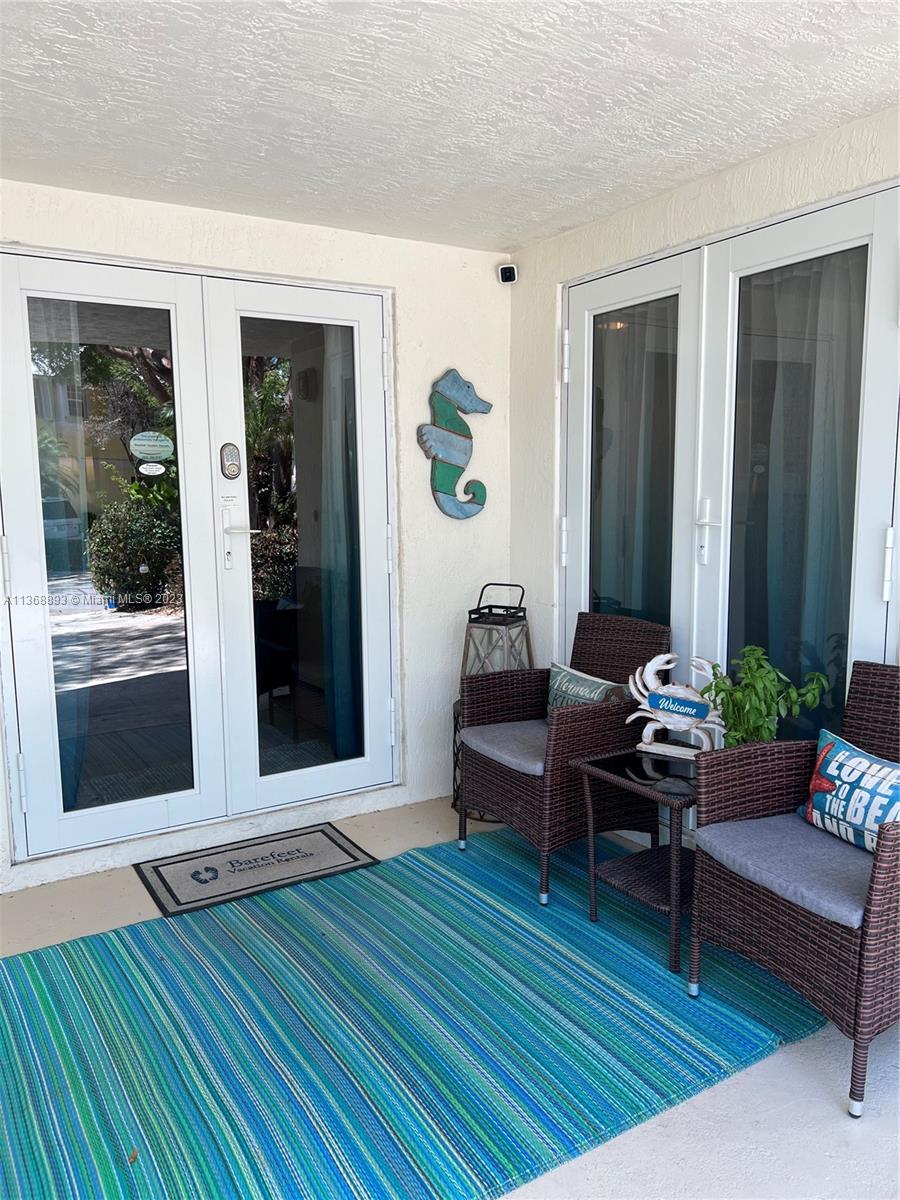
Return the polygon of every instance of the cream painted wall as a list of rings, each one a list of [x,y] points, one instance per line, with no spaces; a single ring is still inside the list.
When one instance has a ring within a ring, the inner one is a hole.
[[[0,234],[5,242],[98,255],[138,258],[192,266],[392,289],[394,319],[394,438],[398,503],[396,512],[402,785],[232,821],[12,865],[6,803],[0,822],[0,892],[220,842],[448,794],[450,783],[450,704],[456,693],[465,615],[484,580],[509,577],[508,353],[511,289],[498,283],[495,268],[504,255],[190,208],[11,182],[2,184]],[[495,406],[491,414],[473,418],[474,452],[470,470],[488,486],[485,511],[470,521],[452,521],[440,514],[430,495],[428,465],[416,442],[416,425],[427,419],[430,384],[452,364]]]
[[[559,359],[561,284],[575,278],[742,227],[900,175],[897,109],[889,109],[803,142],[793,144],[540,243],[513,256],[521,271],[512,296],[510,397],[510,449],[512,509],[510,577],[525,585],[537,662],[547,661],[556,650],[557,612],[561,400]]]

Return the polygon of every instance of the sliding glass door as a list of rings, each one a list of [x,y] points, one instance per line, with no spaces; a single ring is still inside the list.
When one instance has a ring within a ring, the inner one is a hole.
[[[4,255],[3,267],[3,399],[0,443],[5,597],[0,664],[7,740],[12,756],[16,852],[20,858],[392,782],[393,723],[382,298],[378,296]]]
[[[894,659],[898,646],[897,606],[891,604],[898,405],[897,191],[890,190],[569,289],[570,357],[565,518],[568,523],[564,634],[570,640],[579,608],[621,613],[671,622],[675,649],[726,663],[746,644],[763,645],[775,663],[795,679],[814,669],[827,674],[831,685],[818,714],[784,729],[795,737],[840,720],[849,667],[854,658]]]

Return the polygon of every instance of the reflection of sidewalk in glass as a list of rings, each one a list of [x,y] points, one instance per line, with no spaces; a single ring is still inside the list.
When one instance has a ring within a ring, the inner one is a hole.
[[[67,602],[50,606],[54,669],[57,692],[93,685],[186,669],[186,646],[184,613],[160,609],[132,612],[108,609],[85,574],[62,577],[50,581],[49,594]]]
[[[65,811],[71,811],[190,789],[194,782],[191,719],[184,614],[160,609],[132,612],[108,609],[86,575],[72,575],[52,580],[49,593],[61,602],[49,605]],[[324,711],[317,726],[295,717],[281,688],[261,697],[260,744],[267,774],[303,769],[334,761],[332,748],[323,735]]]

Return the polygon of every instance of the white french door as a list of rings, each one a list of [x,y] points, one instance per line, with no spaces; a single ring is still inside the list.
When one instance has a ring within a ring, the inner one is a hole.
[[[245,282],[20,255],[2,256],[3,384],[0,437],[5,611],[0,659],[17,858],[82,846],[391,782],[393,773],[385,396],[382,367],[383,316],[380,296]]]
[[[691,562],[674,550],[691,538],[697,406],[701,267],[701,252],[692,251],[570,288],[569,295],[570,369],[565,502],[567,553],[564,590],[564,649],[569,655],[578,612],[584,610],[638,617],[673,626],[675,649],[687,654],[691,604]]]
[[[833,685],[817,721],[839,720],[849,667],[854,659],[896,660],[898,643],[897,606],[891,600],[900,369],[897,280],[898,190],[891,189],[569,289],[570,368],[565,509],[569,527],[568,559],[563,580],[564,636],[570,644],[577,610],[621,611],[671,622],[675,649],[726,663],[746,644],[761,644],[793,678],[821,669]],[[671,528],[671,568],[656,535]],[[659,363],[659,352],[678,356],[675,371]],[[667,475],[663,446],[675,457]],[[674,433],[665,413],[675,405]],[[670,582],[667,618],[664,582]]]
[[[389,562],[387,530],[387,454],[382,365],[382,300],[372,295],[210,278],[205,283],[214,442],[219,561],[222,580],[223,660],[226,664],[226,742],[234,812],[279,805],[391,782],[393,770],[391,688]],[[236,445],[247,470],[235,481],[222,471],[221,446]],[[280,442],[272,441],[271,384],[285,429]],[[273,493],[268,497],[256,474],[261,466],[267,484],[272,466]]]
[[[893,565],[886,551],[893,531],[900,381],[897,276],[898,191],[893,189],[720,242],[708,248],[705,272],[706,320],[696,513],[711,522],[697,531],[693,644],[724,663],[746,643],[764,644],[792,676],[815,669],[828,675],[842,694],[853,660],[897,661],[896,604],[890,604]]]
[[[27,829],[27,848],[17,838],[17,852],[35,854],[138,834],[223,815],[226,810],[221,709],[208,700],[221,694],[221,681],[200,280],[176,274],[3,255],[3,376],[0,472],[4,502],[7,609],[15,679],[4,679],[7,746],[14,760],[15,816]],[[138,433],[157,433],[159,444],[141,463],[157,474],[139,474],[131,441]],[[127,494],[133,479],[149,481],[139,501]]]

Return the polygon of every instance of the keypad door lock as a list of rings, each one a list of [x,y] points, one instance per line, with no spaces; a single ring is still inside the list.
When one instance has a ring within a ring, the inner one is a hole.
[[[229,442],[222,445],[220,449],[220,458],[221,470],[224,477],[233,481],[239,477],[241,470],[240,453],[237,445]]]

